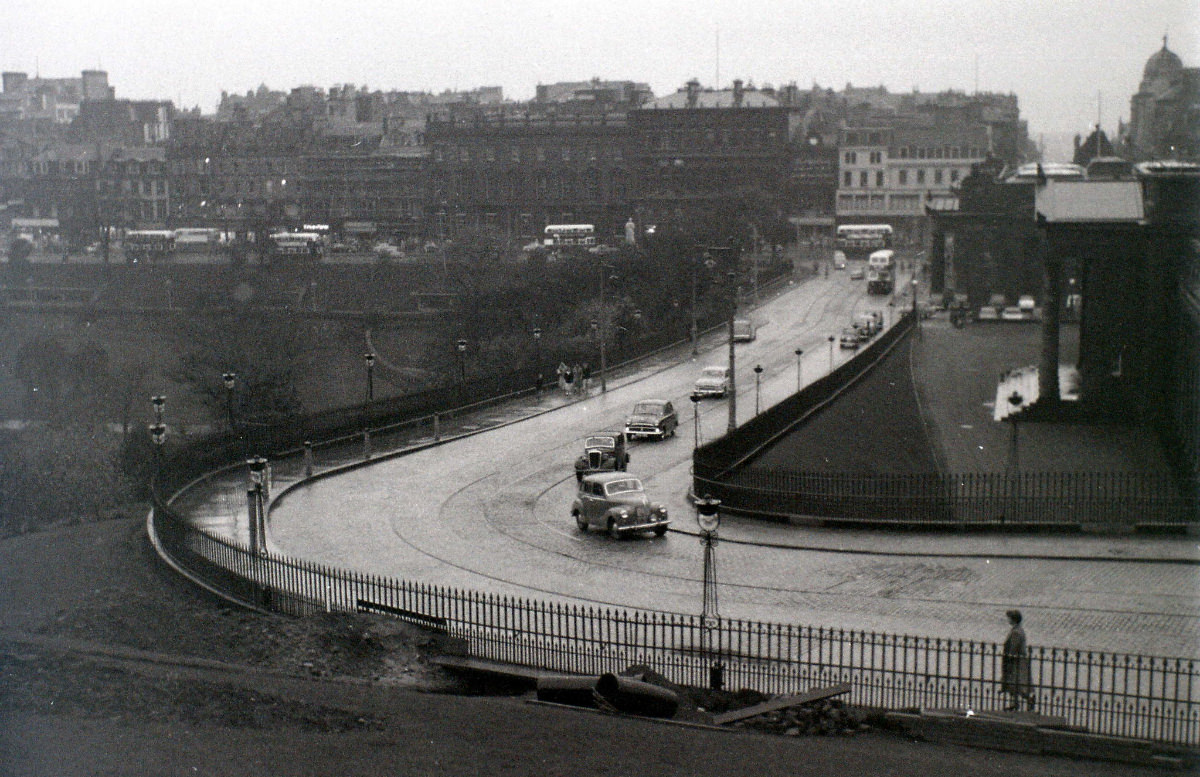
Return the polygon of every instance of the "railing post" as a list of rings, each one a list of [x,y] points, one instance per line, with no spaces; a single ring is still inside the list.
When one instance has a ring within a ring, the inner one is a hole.
[[[311,478],[313,474],[313,443],[309,440],[303,441],[304,453],[304,478]]]
[[[433,415],[433,438],[435,442],[440,441],[440,419],[439,414],[435,412]]]

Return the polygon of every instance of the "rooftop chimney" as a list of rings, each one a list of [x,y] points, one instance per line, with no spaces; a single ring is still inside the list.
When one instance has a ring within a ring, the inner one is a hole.
[[[688,81],[686,85],[687,101],[687,108],[696,108],[698,104],[698,98],[700,87],[699,81],[696,78]]]
[[[743,107],[744,95],[744,85],[742,79],[735,79],[733,82],[733,107],[738,108]]]

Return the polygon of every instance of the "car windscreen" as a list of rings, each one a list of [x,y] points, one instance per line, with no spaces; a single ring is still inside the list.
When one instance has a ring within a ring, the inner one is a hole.
[[[641,482],[635,478],[629,478],[609,482],[605,487],[606,493],[611,496],[619,494],[635,492],[641,492],[643,489]]]
[[[660,403],[647,402],[643,402],[635,405],[633,412],[634,415],[657,415],[662,412],[662,407]]]
[[[605,436],[603,437],[587,437],[585,444],[585,448],[608,448],[610,449],[615,447],[615,439],[610,436]]]
[[[706,377],[712,377],[719,378],[724,377],[724,368],[716,367],[711,367],[703,369],[702,375]]]

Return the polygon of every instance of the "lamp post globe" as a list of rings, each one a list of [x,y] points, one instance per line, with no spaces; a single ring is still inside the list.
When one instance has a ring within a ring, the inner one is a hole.
[[[702,533],[707,534],[714,534],[718,531],[721,518],[719,510],[722,501],[707,494],[695,502],[697,513],[697,523]]]

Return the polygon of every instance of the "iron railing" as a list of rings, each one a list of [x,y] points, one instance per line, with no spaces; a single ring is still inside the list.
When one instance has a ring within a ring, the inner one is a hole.
[[[718,664],[726,687],[776,694],[798,693],[815,685],[850,683],[850,703],[884,709],[934,708],[995,709],[1005,704],[999,692],[1003,648],[999,644],[635,610],[489,594],[352,572],[270,553],[254,553],[247,547],[197,530],[163,504],[157,504],[151,530],[161,550],[196,579],[250,604],[298,616],[320,611],[382,613],[463,639],[471,655],[512,664],[587,675],[619,671],[631,665],[648,665],[679,685],[706,686]],[[1038,710],[1095,733],[1191,746],[1200,745],[1200,674],[1193,659],[1036,647],[1031,650],[1031,679]]]
[[[801,517],[833,523],[850,520],[859,525],[943,527],[1048,527],[1071,528],[1100,527],[1143,528],[1187,527],[1200,519],[1198,500],[1182,495],[1173,477],[1164,474],[1133,472],[906,473],[884,474],[832,473],[749,467],[718,477],[698,461],[694,471],[695,489],[721,499],[726,509],[749,515],[782,519]]]

